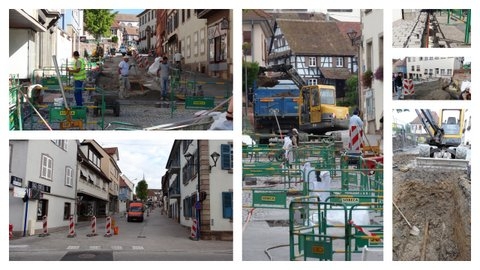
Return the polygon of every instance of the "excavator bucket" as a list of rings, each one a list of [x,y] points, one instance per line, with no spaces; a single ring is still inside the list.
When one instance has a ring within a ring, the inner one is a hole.
[[[464,159],[453,159],[437,158],[433,158],[417,157],[416,160],[416,165],[417,167],[426,168],[439,169],[439,168],[443,169],[456,170],[467,170],[469,163],[469,161]]]

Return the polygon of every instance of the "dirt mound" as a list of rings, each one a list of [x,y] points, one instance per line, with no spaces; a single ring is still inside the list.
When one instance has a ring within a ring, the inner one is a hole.
[[[471,197],[470,180],[469,182],[464,171],[446,170],[433,170],[412,167],[412,161],[415,155],[395,155],[393,164],[409,166],[407,170],[395,170],[393,176],[393,200],[397,205],[411,224],[418,227],[420,231],[418,236],[411,235],[408,225],[397,210],[393,208],[393,260],[402,261],[432,260],[437,261],[471,260],[471,213],[470,209]]]

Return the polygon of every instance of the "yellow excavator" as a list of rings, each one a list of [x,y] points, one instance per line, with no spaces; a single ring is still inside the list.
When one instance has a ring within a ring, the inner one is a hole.
[[[465,167],[468,165],[468,161],[466,160],[468,151],[467,147],[462,146],[462,137],[465,130],[464,127],[464,115],[465,111],[462,109],[440,109],[438,117],[438,122],[435,120],[431,111],[427,109],[415,109],[418,116],[429,136],[427,140],[427,144],[420,145],[419,156],[417,159],[417,165],[424,166],[438,166]]]

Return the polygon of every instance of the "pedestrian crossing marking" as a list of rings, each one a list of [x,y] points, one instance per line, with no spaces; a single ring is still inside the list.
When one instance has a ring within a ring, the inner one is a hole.
[[[115,246],[110,246],[110,249],[113,250],[123,250],[124,248],[123,246],[117,245],[113,245]],[[88,250],[103,250],[102,246],[88,246]],[[80,250],[80,246],[69,246],[65,249],[70,250]],[[144,247],[142,246],[131,246],[132,250],[144,250]],[[26,246],[9,246],[11,247],[18,248],[23,247],[21,248],[29,247],[25,245]],[[106,247],[103,249],[107,250],[109,249]],[[127,247],[126,247],[127,249],[129,248]]]

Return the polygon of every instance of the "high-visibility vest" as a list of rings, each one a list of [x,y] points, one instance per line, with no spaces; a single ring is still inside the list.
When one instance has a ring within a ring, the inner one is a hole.
[[[75,69],[79,68],[78,64],[79,66],[80,64],[80,69],[78,72],[74,73],[73,72],[73,77],[75,81],[79,80],[82,81],[86,79],[86,75],[85,60],[81,58],[80,58],[75,62],[74,69]]]

